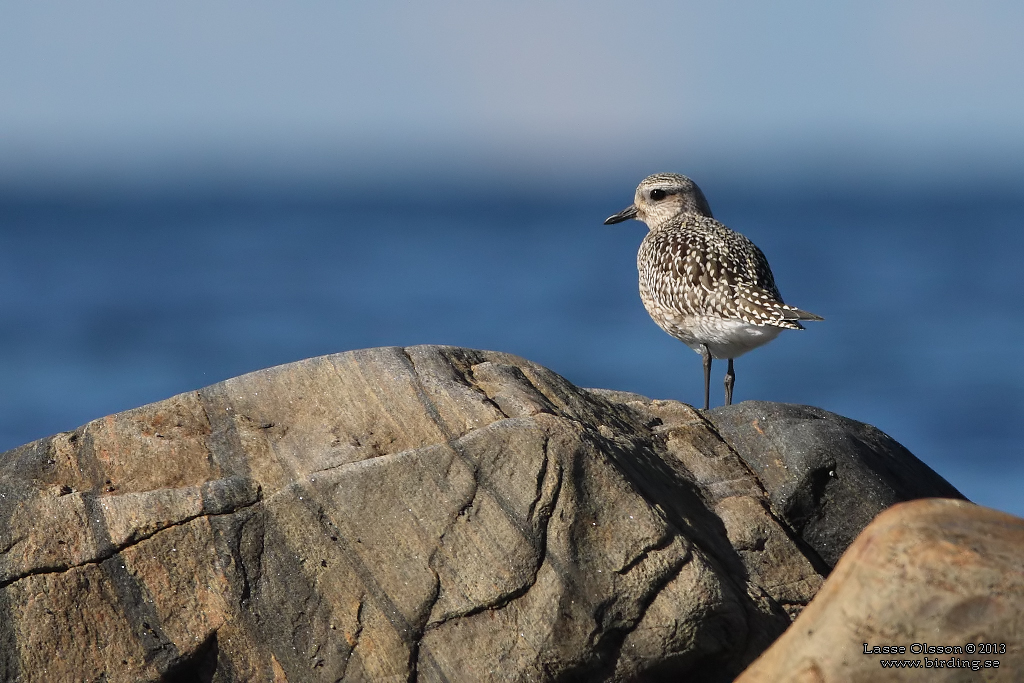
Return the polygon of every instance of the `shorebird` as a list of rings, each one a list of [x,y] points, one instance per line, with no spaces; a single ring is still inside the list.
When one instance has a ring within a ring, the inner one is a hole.
[[[645,223],[649,230],[640,246],[637,258],[640,295],[646,310],[657,325],[701,355],[704,369],[704,409],[708,410],[712,359],[729,359],[725,379],[725,405],[731,405],[735,378],[733,359],[772,340],[784,329],[804,329],[799,321],[821,321],[822,317],[783,303],[767,260],[761,250],[747,238],[715,220],[704,194],[692,180],[684,175],[665,173],[647,176],[637,188],[633,204],[603,221],[607,226],[634,218]]]

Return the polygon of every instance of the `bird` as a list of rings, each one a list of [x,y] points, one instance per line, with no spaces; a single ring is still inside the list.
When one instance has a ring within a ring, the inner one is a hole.
[[[728,368],[725,377],[725,405],[731,405],[735,382],[734,359],[773,340],[784,329],[803,330],[802,321],[822,321],[822,317],[784,303],[765,255],[746,237],[715,220],[705,196],[695,182],[682,174],[660,173],[646,177],[636,189],[633,204],[606,219],[603,224],[609,225],[635,218],[649,227],[637,254],[640,297],[649,315],[660,328],[703,356],[704,375],[704,411],[709,408],[712,359],[728,359]]]

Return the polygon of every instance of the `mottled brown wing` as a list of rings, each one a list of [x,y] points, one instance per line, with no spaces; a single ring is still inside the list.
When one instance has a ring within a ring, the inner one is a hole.
[[[762,252],[746,238],[708,218],[698,231],[685,224],[650,235],[641,254],[641,262],[646,261],[651,271],[648,275],[649,288],[662,304],[684,315],[701,315],[740,320],[759,325],[770,325],[798,329],[797,317],[788,315],[789,309],[781,300],[770,269]]]

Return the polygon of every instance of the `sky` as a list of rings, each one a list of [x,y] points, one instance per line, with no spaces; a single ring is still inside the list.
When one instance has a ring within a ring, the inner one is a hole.
[[[414,173],[495,180],[520,177],[615,176],[668,168],[765,179],[824,174],[837,180],[955,180],[964,173],[1005,178],[1021,169],[1024,149],[1024,4],[1012,2],[513,2],[300,2],[177,0],[173,3],[104,1],[4,3],[0,21],[0,188],[133,186],[182,180],[300,182],[329,177],[349,184]]]

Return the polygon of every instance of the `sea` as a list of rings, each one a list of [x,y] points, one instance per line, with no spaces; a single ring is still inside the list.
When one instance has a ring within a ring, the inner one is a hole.
[[[512,188],[498,193],[456,185],[415,194],[398,185],[326,193],[287,188],[177,188],[166,192],[0,192],[0,452],[114,413],[263,368],[326,354],[376,346],[444,344],[510,352],[547,366],[580,386],[609,388],[698,404],[702,401],[701,357],[654,326],[638,298],[635,254],[646,228],[636,221],[605,227],[602,219],[631,203],[633,187],[620,185],[539,193]],[[780,190],[743,182],[702,185],[717,218],[751,238],[767,255],[785,300],[825,318],[736,360],[736,400],[759,399],[817,406],[882,428],[976,503],[1024,516],[1024,353],[1024,302],[1024,191],[1009,182],[997,190],[957,186],[865,188],[854,183],[825,186],[811,179]],[[714,366],[712,405],[721,404],[724,361]]]

